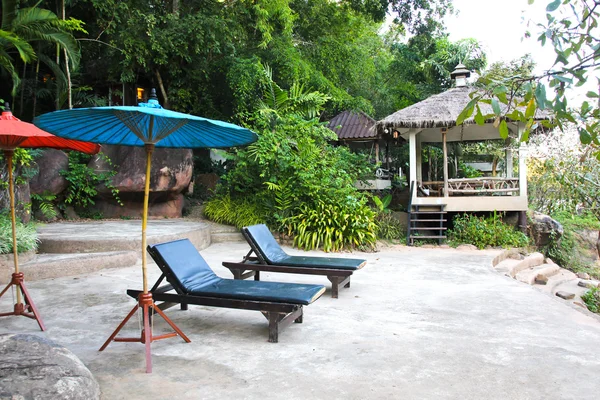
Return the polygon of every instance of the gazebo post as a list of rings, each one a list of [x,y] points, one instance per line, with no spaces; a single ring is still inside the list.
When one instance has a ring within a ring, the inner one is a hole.
[[[506,147],[505,154],[505,164],[506,168],[505,175],[506,178],[513,178],[513,152],[511,147],[511,142],[510,138],[507,138],[505,142]]]
[[[410,171],[409,179],[410,177],[409,186],[410,188],[412,182],[416,182],[417,178],[417,167],[416,144],[416,138],[417,132],[409,132],[409,154]],[[412,195],[413,199],[417,197],[417,190],[415,190]]]
[[[449,196],[448,173],[448,167],[447,144],[447,129],[442,127],[441,131],[442,135],[443,151],[443,168],[444,190],[444,197],[448,197]]]
[[[420,136],[416,136],[416,167],[417,165],[416,172],[416,176],[417,182],[423,182],[422,171],[422,149],[421,138]]]

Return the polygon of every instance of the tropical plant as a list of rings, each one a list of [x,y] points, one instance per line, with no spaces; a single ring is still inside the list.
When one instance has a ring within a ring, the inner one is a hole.
[[[38,209],[47,220],[51,220],[57,217],[58,213],[55,207],[54,201],[55,201],[57,196],[51,193],[35,194],[31,193],[32,206],[34,210]]]
[[[600,288],[592,288],[585,293],[581,296],[589,311],[596,313],[600,313]]]
[[[98,193],[97,187],[100,183],[107,187],[118,204],[122,205],[118,195],[119,191],[112,183],[111,179],[116,173],[115,169],[111,168],[107,171],[99,173],[95,172],[94,169],[88,166],[91,156],[79,152],[71,151],[69,154],[69,164],[68,169],[60,172],[69,183],[65,192],[64,204],[71,205],[79,208],[84,209],[91,205],[95,204],[94,198]],[[103,157],[109,166],[114,167],[109,158],[101,153],[98,157]]]
[[[18,54],[21,61],[26,64],[30,63],[37,59],[38,55],[34,48],[43,43],[52,44],[65,51],[69,56],[70,68],[76,68],[80,58],[79,47],[71,32],[76,31],[83,31],[81,21],[73,19],[67,20],[61,20],[51,11],[38,7],[39,3],[32,7],[19,8],[19,1],[13,0],[2,0],[2,19],[0,29],[0,67],[9,73],[12,79],[13,86],[12,91],[14,95],[21,80],[15,68],[14,55]],[[47,60],[40,57],[42,61]]]
[[[295,215],[284,220],[289,235],[294,237],[294,245],[305,250],[312,250],[322,246],[324,251],[338,251],[345,248],[371,249],[375,246],[376,236],[375,213],[362,201],[350,197],[342,201],[331,203],[320,200],[311,205],[305,204],[301,205]]]
[[[21,221],[17,220],[16,227],[17,249],[19,253],[20,253],[32,250],[36,250],[39,242],[36,229],[34,224],[23,224]],[[8,213],[0,213],[0,254],[8,254],[13,252],[12,224],[11,219]]]
[[[204,213],[209,219],[219,223],[234,225],[238,228],[263,223],[265,222],[266,218],[265,212],[258,204],[246,199],[233,199],[228,195],[212,198],[205,203]]]
[[[526,247],[529,241],[527,237],[524,233],[517,231],[512,227],[502,222],[498,213],[494,212],[492,216],[486,217],[467,214],[458,215],[452,220],[453,228],[448,231],[448,241],[450,245],[455,246],[462,244],[471,244],[480,249],[490,246],[494,247],[498,246],[503,247]]]

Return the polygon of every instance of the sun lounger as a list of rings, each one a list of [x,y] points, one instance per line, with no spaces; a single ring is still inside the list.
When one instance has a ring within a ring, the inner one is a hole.
[[[312,303],[324,293],[325,287],[321,285],[286,283],[245,281],[221,278],[216,275],[188,239],[184,239],[148,246],[147,250],[161,270],[162,274],[151,290],[155,302],[165,302],[157,306],[163,310],[179,304],[184,311],[189,304],[261,311],[269,322],[269,342],[278,342],[278,333],[293,322],[301,323],[303,318],[303,306]],[[128,290],[127,294],[135,298],[140,294],[140,290]],[[168,284],[160,286],[166,277]],[[167,293],[174,290],[176,293]]]
[[[336,257],[291,256],[282,249],[269,230],[264,224],[243,227],[242,232],[251,249],[241,262],[223,262],[223,266],[227,267],[233,274],[235,279],[245,279],[253,276],[256,281],[260,281],[260,271],[316,275],[325,275],[332,283],[332,297],[337,299],[340,287],[350,287],[350,278],[352,274],[366,264],[366,260]]]

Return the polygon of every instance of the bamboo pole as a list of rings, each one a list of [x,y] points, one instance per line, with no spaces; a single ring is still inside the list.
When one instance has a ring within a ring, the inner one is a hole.
[[[147,238],[146,234],[148,214],[149,196],[152,154],[154,149],[154,144],[148,142],[145,146],[147,158],[146,163],[146,171],[145,184],[144,199],[142,221],[142,261],[143,283],[143,293],[148,294],[147,271],[147,259],[146,254]],[[150,128],[149,132],[152,132],[154,119],[155,118],[151,117],[150,124]]]
[[[14,150],[3,150],[7,161],[9,180],[9,190],[10,206],[12,229],[13,253],[14,258],[15,274],[19,273],[17,240],[16,235],[16,220],[15,207],[14,194],[13,171],[13,158]],[[20,290],[16,290],[17,294],[17,304],[21,304],[21,294]]]

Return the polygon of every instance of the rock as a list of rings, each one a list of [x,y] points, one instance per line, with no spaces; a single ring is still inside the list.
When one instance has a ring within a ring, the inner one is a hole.
[[[479,249],[475,246],[470,244],[462,244],[458,246],[457,245],[456,249],[462,251],[475,251]]]
[[[114,201],[109,199],[101,199],[97,200],[94,209],[101,214],[103,218],[141,218],[143,205],[139,200],[133,199],[122,198],[123,207]],[[184,203],[184,196],[181,194],[169,194],[158,199],[151,195],[149,202],[148,216],[152,217],[177,218],[181,217]]]
[[[59,173],[64,170],[68,170],[68,158],[67,154],[59,150],[51,149],[46,149],[41,156],[36,161],[39,171],[37,175],[32,178],[29,182],[31,193],[41,195],[46,194],[57,195],[64,191],[68,185],[68,181]]]
[[[193,167],[192,151],[188,149],[173,149],[157,148],[153,151],[150,184],[150,192],[162,192],[181,193],[190,183],[192,177]],[[112,184],[122,193],[143,193],[145,184],[146,156],[145,150],[141,147],[111,146],[106,145],[102,147],[102,152],[109,157],[117,173],[112,179]],[[99,173],[112,169],[102,157],[95,157],[90,166]],[[110,196],[110,190],[103,186],[98,188],[100,193]]]
[[[530,235],[534,240],[537,247],[542,247],[547,245],[551,242],[560,240],[563,234],[563,227],[559,222],[544,214],[538,212],[534,212],[529,228],[530,230]]]
[[[590,279],[590,275],[587,273],[582,272],[578,272],[577,275],[577,277],[581,279],[588,280]]]
[[[535,277],[534,282],[536,284],[542,285],[546,285],[548,281],[548,277],[544,275],[540,274]]]
[[[599,282],[591,280],[581,280],[578,282],[578,286],[590,289],[598,287]]]
[[[562,291],[558,291],[557,293],[556,291],[556,296],[557,296],[566,300],[569,300],[574,298],[575,296],[575,294],[567,292]]]
[[[72,206],[66,206],[65,209],[64,214],[66,219],[71,220],[75,220],[79,219],[79,217],[75,210]]]
[[[2,334],[0,338],[0,399],[16,399],[91,400],[100,398],[100,389],[98,383],[87,368],[75,355],[65,348],[43,337],[29,334]]]
[[[143,148],[120,146],[102,146],[103,153],[109,157],[114,167],[110,166],[103,157],[95,157],[89,165],[97,172],[106,171],[113,168],[118,172],[112,179],[112,185],[119,190],[119,197],[124,206],[119,206],[112,196],[111,190],[104,185],[98,186],[99,197],[89,211],[97,211],[105,218],[131,217],[136,218],[141,217],[145,182],[146,154]],[[188,149],[166,149],[156,148],[153,153],[150,183],[149,215],[158,217],[177,218],[182,216],[183,204],[183,198],[181,194],[190,185],[193,169],[193,162],[192,151]]]

